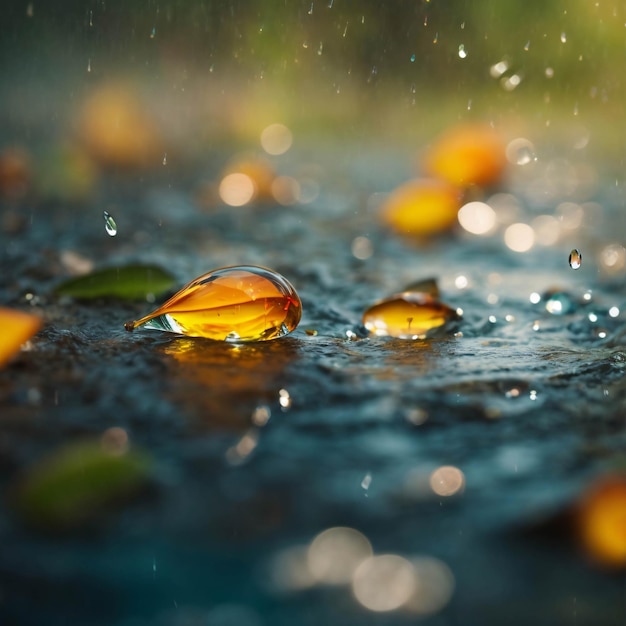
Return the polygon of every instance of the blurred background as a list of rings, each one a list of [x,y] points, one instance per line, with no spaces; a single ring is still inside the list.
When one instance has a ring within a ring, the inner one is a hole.
[[[0,304],[30,314],[29,330],[10,346],[21,320],[0,308],[0,619],[3,624],[209,625],[220,626],[395,624],[623,625],[626,556],[625,312],[626,6],[622,0],[481,0],[230,0],[218,1],[7,0],[0,22]],[[289,338],[243,346],[123,329],[124,322],[144,316],[182,285],[215,267],[248,263],[266,265],[288,277],[302,298],[303,321]],[[411,286],[447,311],[433,339],[368,335],[367,315],[383,318],[371,305]]]

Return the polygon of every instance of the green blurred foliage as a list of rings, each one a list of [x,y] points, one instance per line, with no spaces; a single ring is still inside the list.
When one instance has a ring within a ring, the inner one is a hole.
[[[171,288],[176,282],[172,275],[158,266],[150,265],[130,265],[126,266],[101,269],[86,275],[66,280],[57,286],[54,291],[58,295],[70,296],[79,299],[90,299],[106,297],[125,299],[144,299],[149,295],[159,295]]]
[[[15,487],[13,502],[16,510],[29,525],[48,530],[68,530],[93,523],[120,501],[136,493],[147,481],[151,462],[145,454],[133,451],[117,455],[105,450],[97,442],[84,442],[71,444],[58,450],[29,469],[27,473]]]

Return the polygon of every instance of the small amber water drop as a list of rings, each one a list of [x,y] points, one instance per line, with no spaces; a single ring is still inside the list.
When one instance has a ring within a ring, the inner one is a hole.
[[[438,301],[428,294],[410,291],[406,291],[392,296],[377,303],[366,310],[363,316],[363,324],[371,332],[378,336],[388,336],[407,339],[423,338],[450,322],[461,319],[457,311]]]
[[[577,249],[573,249],[570,253],[569,258],[569,264],[572,269],[576,270],[580,268],[582,264],[582,256],[581,252]]]
[[[292,285],[281,275],[269,269],[255,266],[233,266],[214,270],[197,278],[188,284],[163,305],[139,320],[125,323],[126,330],[131,331],[139,327],[167,331],[183,335],[232,342],[245,342],[269,340],[286,335],[295,329],[301,318],[301,301]]]

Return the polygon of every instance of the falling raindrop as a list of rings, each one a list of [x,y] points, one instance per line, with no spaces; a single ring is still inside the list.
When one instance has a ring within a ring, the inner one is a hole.
[[[530,40],[528,40],[524,46],[524,51],[528,51],[530,47]]]
[[[117,226],[115,221],[111,215],[107,211],[103,211],[103,215],[105,222],[105,229],[107,234],[112,237],[116,236],[117,232]]]
[[[371,484],[372,480],[372,476],[370,472],[368,472],[364,477],[361,482],[361,487],[366,491],[368,490]]]
[[[87,71],[89,74],[92,70],[91,65],[91,61],[89,58],[88,61]]]
[[[310,6],[310,8],[308,12],[308,15],[312,15],[313,13],[314,5],[313,1]]]
[[[32,2],[27,5],[26,13],[27,17],[32,18],[34,14],[34,9],[33,4]]]
[[[459,58],[464,59],[467,57],[467,52],[465,49],[464,44],[460,44],[458,50],[458,54]]]
[[[323,51],[323,42],[320,42],[317,52],[317,55],[320,56],[322,55]]]
[[[567,39],[567,36],[565,32],[562,32],[560,36],[560,39],[561,43],[566,43]]]
[[[582,263],[582,256],[581,252],[577,249],[573,249],[570,253],[569,258],[569,264],[572,269],[577,270],[581,267]]]
[[[153,27],[150,34],[150,38],[153,39],[155,38],[156,34],[156,27],[157,26]]]
[[[167,153],[164,153],[163,160],[162,159],[162,163],[165,167],[167,164]]]
[[[414,54],[412,54],[410,58],[410,60],[413,64],[414,63],[416,59],[416,55]]]
[[[435,34],[433,41],[433,44],[437,44],[438,42],[438,30]]]
[[[148,315],[137,321],[127,322],[124,327],[130,332],[141,326],[147,329],[166,331],[189,336],[232,342],[264,341],[287,335],[297,327],[301,316],[301,301],[293,286],[281,275],[269,269],[253,266],[234,266],[214,270],[190,282],[164,304]]]

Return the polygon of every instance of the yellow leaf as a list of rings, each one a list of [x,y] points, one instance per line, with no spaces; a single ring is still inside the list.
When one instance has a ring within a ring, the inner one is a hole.
[[[41,325],[42,321],[40,317],[35,315],[24,313],[20,311],[4,308],[0,308],[0,326],[3,330],[0,334],[0,367],[3,367],[14,354],[19,351],[21,345],[38,331]]]

